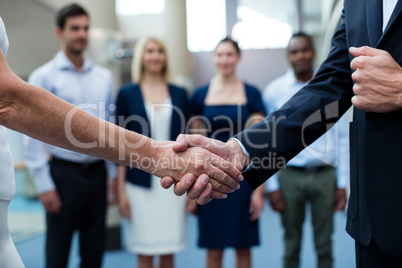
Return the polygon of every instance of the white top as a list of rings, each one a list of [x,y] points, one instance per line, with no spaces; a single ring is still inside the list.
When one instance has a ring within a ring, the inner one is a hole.
[[[14,171],[13,161],[7,140],[6,131],[5,127],[0,126],[0,184],[0,200],[12,201],[15,192]]]
[[[43,88],[72,104],[81,108],[92,115],[107,121],[113,121],[114,117],[114,84],[111,72],[104,68],[91,62],[88,57],[84,57],[84,61],[82,69],[78,72],[73,64],[62,51],[59,51],[53,59],[37,69],[30,76],[27,82]],[[78,153],[57,147],[48,145],[31,138],[27,138],[25,149],[26,164],[33,177],[36,188],[39,194],[55,189],[55,186],[51,178],[48,160],[48,153],[62,159],[79,163],[91,163],[99,160],[94,157]],[[115,177],[115,165],[108,162],[109,177]],[[89,144],[84,144],[80,145],[80,142],[75,140],[73,136],[69,134],[70,141],[79,146],[92,146]],[[60,122],[61,125],[67,122]]]
[[[327,164],[332,165],[337,167],[338,188],[346,188],[349,177],[349,159],[344,156],[349,154],[349,134],[348,129],[349,117],[343,116],[337,124],[326,133],[288,162],[288,166],[309,167],[315,167]],[[293,69],[289,69],[285,74],[269,83],[263,92],[263,100],[268,114],[277,110],[303,87],[308,83],[299,82],[295,77]],[[267,189],[271,192],[279,189],[277,173],[267,181]]]
[[[150,137],[156,141],[167,141],[171,139],[170,134],[172,114],[173,113],[172,106],[171,98],[168,98],[165,103],[161,104],[154,104],[146,103],[144,104],[150,125],[151,134]]]
[[[10,150],[7,140],[6,131],[4,127],[0,126],[0,200],[4,200],[8,201],[12,200],[15,192],[14,171],[12,156]],[[8,49],[8,45],[9,45],[4,24],[0,16],[0,48],[3,54],[6,55]]]
[[[136,185],[130,183],[126,183],[126,192],[128,196],[130,204],[132,217],[129,222],[127,247],[129,251],[137,254],[152,255],[157,255],[172,254],[180,251],[184,249],[186,245],[186,220],[185,209],[186,197],[182,196],[178,197],[174,194],[173,189],[166,190],[159,186],[161,179],[151,174],[151,188],[147,188]],[[151,137],[157,141],[165,141],[170,140],[171,120],[173,111],[171,101],[170,99],[163,104],[152,105],[148,103],[144,103],[151,131]],[[163,160],[158,164],[163,165],[167,163]]]

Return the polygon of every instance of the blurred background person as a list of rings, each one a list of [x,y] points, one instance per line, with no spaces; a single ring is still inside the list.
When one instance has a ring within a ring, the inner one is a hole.
[[[265,111],[260,93],[258,89],[242,81],[236,74],[236,67],[241,58],[239,44],[230,38],[225,38],[219,42],[215,49],[213,59],[217,73],[206,86],[195,90],[190,101],[191,130],[192,134],[202,134],[225,142],[235,133],[260,121],[265,116]],[[236,251],[236,267],[241,268],[251,267],[251,254],[250,247],[259,244],[258,220],[263,208],[263,188],[261,187],[253,192],[252,188],[243,181],[240,185],[240,189],[231,194],[225,200],[214,200],[205,206],[197,206],[196,201],[190,201],[188,210],[198,215],[199,227],[199,247],[207,248],[207,268],[222,267],[223,248],[234,247]],[[217,224],[225,228],[216,228]]]
[[[46,210],[46,267],[66,267],[68,260],[73,232],[78,229],[79,235],[81,267],[101,267],[104,248],[105,224],[107,201],[107,172],[104,160],[48,145],[32,138],[28,138],[25,150],[26,164],[33,178],[39,198]],[[96,109],[86,109],[87,113],[107,121],[110,117],[109,105],[114,103],[114,82],[110,71],[92,62],[85,54],[88,43],[89,13],[77,4],[69,4],[58,11],[56,19],[56,35],[60,42],[60,50],[53,59],[34,71],[29,77],[28,82],[45,89],[57,96],[74,105],[90,104],[96,105]],[[114,164],[108,162],[109,177],[114,178],[116,173]],[[103,103],[106,108],[104,113],[101,112]]]
[[[159,267],[167,268],[174,267],[174,254],[185,249],[186,217],[185,210],[186,196],[178,197],[174,195],[173,190],[165,191],[159,184],[160,178],[138,169],[118,166],[118,199],[121,215],[129,220],[128,237],[128,250],[138,255],[138,267],[143,268],[155,267],[153,262],[154,256],[159,256]],[[117,123],[122,127],[150,137],[158,141],[175,140],[185,129],[188,105],[187,95],[184,89],[169,83],[169,67],[166,47],[161,41],[155,38],[149,38],[138,42],[134,50],[134,57],[132,63],[132,83],[124,86],[120,89],[117,99]]]
[[[281,170],[266,182],[270,202],[273,209],[281,213],[282,224],[285,231],[284,236],[285,253],[283,259],[283,268],[299,268],[299,258],[301,246],[302,233],[306,204],[310,203],[315,247],[318,259],[317,268],[333,268],[332,248],[333,216],[334,211],[344,210],[346,203],[346,192],[349,176],[348,148],[349,144],[348,131],[348,116],[344,117],[329,132],[300,153],[287,164],[286,168]],[[283,75],[269,83],[262,94],[267,113],[271,113],[277,110],[300,89],[308,83],[314,76],[313,62],[315,55],[315,51],[311,37],[302,32],[292,35],[287,48],[287,60],[291,68]],[[337,164],[337,169],[333,166]]]

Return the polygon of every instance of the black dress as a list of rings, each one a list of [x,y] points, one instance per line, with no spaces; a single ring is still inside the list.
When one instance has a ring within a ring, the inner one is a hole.
[[[259,244],[258,220],[251,222],[249,212],[251,195],[253,191],[247,182],[243,181],[239,190],[229,194],[226,199],[218,200],[214,200],[207,204],[202,206],[198,206],[199,232],[199,246],[207,248],[223,248],[227,247],[244,248]],[[209,85],[195,91],[190,102],[190,112],[192,116],[203,116],[210,124],[208,136],[225,142],[235,134],[243,130],[247,120],[251,114],[259,112],[265,112],[260,93],[255,87],[245,84],[247,104],[243,105],[205,105],[204,102],[208,89]]]

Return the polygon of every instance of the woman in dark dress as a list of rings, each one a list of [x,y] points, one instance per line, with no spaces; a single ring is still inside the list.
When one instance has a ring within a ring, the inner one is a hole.
[[[265,113],[260,92],[254,87],[242,81],[235,74],[236,66],[240,59],[240,50],[236,42],[229,38],[224,38],[217,46],[214,53],[214,62],[218,72],[211,80],[209,84],[196,90],[193,94],[190,101],[190,113],[193,117],[191,127],[193,134],[202,134],[225,142],[236,133],[260,121]],[[258,219],[263,207],[263,189],[252,190],[247,183],[243,181],[239,190],[232,193],[226,199],[213,201],[203,206],[198,206],[192,201],[192,210],[198,214],[199,224],[199,246],[208,249],[207,260],[207,267],[221,267],[224,248],[231,247],[236,248],[236,259],[237,267],[246,268],[251,266],[251,256],[250,247],[259,244]],[[225,227],[217,229],[217,225]]]

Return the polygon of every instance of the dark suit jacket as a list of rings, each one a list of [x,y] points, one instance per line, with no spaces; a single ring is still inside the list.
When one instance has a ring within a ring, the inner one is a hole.
[[[398,2],[386,29],[382,35],[382,0],[345,0],[341,24],[333,38],[329,55],[310,84],[303,88],[278,111],[268,116],[265,120],[235,136],[243,143],[250,154],[256,168],[249,173],[258,172],[259,180],[252,176],[245,176],[252,187],[256,188],[283,166],[283,159],[287,161],[325,132],[351,105],[351,99],[353,95],[350,62],[354,57],[347,51],[350,46],[360,47],[365,45],[388,51],[398,64],[402,66],[402,0]],[[372,237],[382,251],[402,258],[402,110],[383,114],[369,113],[354,108],[354,119],[350,127],[351,161],[351,193],[348,210],[347,231],[359,243],[367,246]]]
[[[144,135],[150,137],[151,132],[149,120],[145,109],[143,97],[139,85],[131,83],[122,87],[119,92],[116,103],[116,124],[131,131],[133,131]],[[173,107],[170,134],[170,139],[175,141],[179,134],[184,133],[186,125],[186,121],[188,113],[188,100],[186,92],[184,89],[173,85],[168,85],[169,92]],[[137,185],[149,188],[151,185],[150,174],[138,169],[132,168],[127,168],[126,179],[130,182]],[[129,116],[136,116],[136,117],[129,120]],[[127,125],[124,121],[128,121]]]

